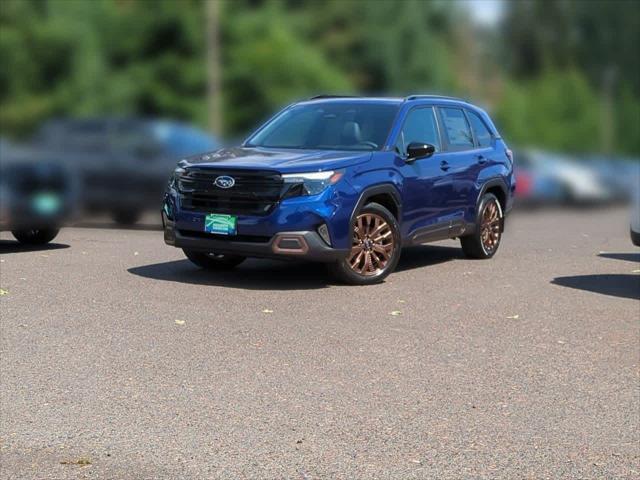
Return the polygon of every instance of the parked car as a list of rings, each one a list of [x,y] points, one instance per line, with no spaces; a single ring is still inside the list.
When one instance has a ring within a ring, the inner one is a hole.
[[[565,198],[565,190],[561,182],[554,177],[526,166],[521,166],[516,160],[514,169],[516,181],[515,201],[518,206],[535,207],[561,203]]]
[[[611,199],[620,202],[629,202],[633,196],[633,191],[636,185],[640,184],[640,162],[636,159],[627,159],[619,157],[605,156],[591,156],[582,160],[581,163],[595,173],[606,190],[610,193]]]
[[[0,231],[10,231],[19,242],[27,244],[44,244],[53,240],[57,235],[61,227],[72,215],[75,202],[72,180],[63,166],[45,159],[33,160],[31,153],[27,150],[18,148],[4,141],[0,144]]]
[[[534,172],[540,178],[545,180],[549,189],[547,193],[550,202],[560,198],[561,203],[570,204],[599,204],[611,201],[614,197],[613,193],[605,184],[595,171],[586,166],[579,163],[564,155],[536,150],[525,150],[517,150],[518,167]]]
[[[402,247],[459,236],[464,253],[471,258],[491,258],[498,250],[504,226],[504,215],[510,210],[515,186],[511,153],[485,111],[462,100],[445,97],[416,95],[404,98],[317,97],[286,108],[254,133],[241,147],[224,149],[180,160],[167,189],[162,212],[165,242],[181,249],[194,264],[207,269],[225,269],[239,264],[247,257],[297,258],[326,262],[337,277],[347,283],[365,285],[381,281],[396,268]]]
[[[116,222],[123,224],[134,224],[145,210],[155,209],[162,196],[166,181],[179,158],[220,147],[219,143],[211,136],[194,128],[179,123],[149,120],[114,118],[54,119],[43,125],[34,138],[31,146],[40,157],[53,158],[77,177],[80,190],[80,204],[83,210],[93,213],[108,212]]]

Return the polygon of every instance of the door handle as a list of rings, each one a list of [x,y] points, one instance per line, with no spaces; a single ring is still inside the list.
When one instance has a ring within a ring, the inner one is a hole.
[[[449,162],[447,162],[443,160],[440,164],[440,168],[444,171],[447,171],[450,167],[448,163]]]
[[[477,158],[479,164],[484,164],[488,162],[488,159],[482,155],[478,155]]]

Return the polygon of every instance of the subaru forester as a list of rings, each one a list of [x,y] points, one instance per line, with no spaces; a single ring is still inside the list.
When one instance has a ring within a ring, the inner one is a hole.
[[[182,249],[189,260],[200,267],[213,270],[233,268],[248,257],[296,258],[327,263],[338,279],[349,284],[365,285],[379,282],[395,269],[403,247],[458,237],[465,255],[472,258],[492,258],[500,244],[506,213],[511,209],[515,187],[512,154],[485,111],[461,99],[431,95],[415,95],[404,98],[379,98],[320,96],[288,106],[257,130],[240,147],[226,148],[181,160],[169,182],[161,211],[165,243]]]

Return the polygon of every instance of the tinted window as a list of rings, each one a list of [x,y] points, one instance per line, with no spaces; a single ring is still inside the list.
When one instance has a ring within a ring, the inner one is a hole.
[[[483,120],[476,114],[472,112],[467,111],[469,120],[475,134],[477,142],[480,147],[490,147],[492,144],[492,136],[490,132],[486,126]]]
[[[448,139],[448,143],[450,147],[455,150],[468,149],[474,148],[473,138],[467,121],[463,111],[461,109],[447,108],[440,108],[441,112],[445,131]]]
[[[434,112],[432,108],[419,108],[411,110],[408,114],[397,142],[396,146],[401,153],[406,153],[408,145],[413,142],[426,143],[432,144],[436,147],[436,151],[440,151],[440,142]]]
[[[383,147],[398,109],[398,104],[382,104],[338,101],[304,104],[297,105],[285,111],[270,122],[247,142],[247,146],[257,146],[279,148],[354,150],[376,150]]]

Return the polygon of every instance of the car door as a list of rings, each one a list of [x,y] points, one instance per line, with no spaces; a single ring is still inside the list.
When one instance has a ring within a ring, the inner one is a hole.
[[[476,147],[472,154],[470,170],[470,178],[476,186],[469,200],[473,203],[476,201],[480,192],[478,188],[484,170],[490,169],[496,162],[499,157],[496,148],[493,135],[481,117],[476,113],[466,108],[465,111],[473,132]]]
[[[419,106],[413,108],[407,113],[401,130],[396,141],[396,150],[402,164],[400,171],[403,177],[403,220],[402,225],[404,238],[411,238],[415,235],[424,235],[432,233],[440,229],[446,221],[441,219],[447,215],[446,208],[452,186],[449,181],[447,170],[440,166],[441,159],[442,145],[434,108],[430,106]],[[413,142],[434,144],[437,152],[430,157],[406,162],[408,145]]]
[[[438,106],[438,115],[445,147],[440,157],[440,165],[447,173],[450,187],[445,204],[446,219],[449,223],[453,234],[459,233],[459,229],[464,226],[465,215],[471,207],[470,200],[476,188],[473,168],[476,162],[474,154],[475,144],[472,131],[464,110],[457,106]]]

